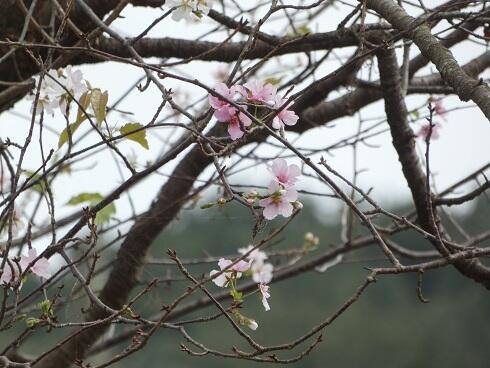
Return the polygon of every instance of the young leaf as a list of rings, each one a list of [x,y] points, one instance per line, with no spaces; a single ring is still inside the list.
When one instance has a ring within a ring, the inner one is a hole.
[[[83,120],[79,122],[78,121],[69,125],[68,127],[64,129],[60,135],[58,143],[58,148],[62,148],[63,144],[67,142],[69,138],[69,135],[73,136],[73,134],[79,127],[81,123],[85,118],[83,118]]]
[[[106,91],[102,93],[100,89],[96,88],[91,91],[90,101],[95,114],[96,119],[98,126],[102,123],[106,116],[106,108],[108,100],[108,92]]]
[[[38,183],[32,187],[33,190],[39,193],[44,193],[46,190],[45,180],[40,180],[39,183]],[[25,170],[24,172],[26,176],[31,177],[30,182],[33,182],[38,180],[42,177],[38,174],[34,174],[34,172],[33,171]]]
[[[140,130],[134,133],[130,133],[133,131],[144,127],[142,125],[138,123],[128,123],[119,129],[119,130],[121,134],[126,135],[125,138],[132,140],[138,143],[146,149],[148,150],[149,148],[148,142],[146,136],[146,131],[144,130]]]
[[[67,203],[69,205],[75,205],[87,202],[94,203],[95,201],[95,204],[99,202],[103,199],[102,195],[98,193],[93,193],[85,192],[71,198]]]
[[[75,205],[88,202],[92,207],[96,205],[104,198],[101,194],[92,192],[85,192],[71,198],[67,203],[69,205]],[[116,213],[116,208],[113,202],[104,207],[104,208],[97,212],[95,222],[97,225],[101,225],[109,221],[112,215]]]
[[[83,93],[78,101],[80,105],[79,104],[77,115],[76,122],[80,122],[84,121],[87,117],[83,110],[87,111],[88,107],[89,107],[91,95],[89,90],[88,92]]]

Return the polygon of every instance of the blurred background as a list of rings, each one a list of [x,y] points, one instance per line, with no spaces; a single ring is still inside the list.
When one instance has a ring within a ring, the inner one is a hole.
[[[421,291],[429,303],[421,303],[416,294],[417,278],[415,274],[381,276],[350,309],[323,332],[323,342],[304,359],[292,365],[298,367],[340,366],[345,367],[368,367],[391,366],[400,368],[420,366],[435,367],[487,367],[490,359],[488,326],[490,322],[490,301],[487,290],[461,275],[451,267],[440,270],[425,272]],[[265,312],[256,293],[246,299],[243,313],[256,319],[260,326],[256,331],[248,331],[261,345],[286,343],[302,335],[322,320],[330,316],[352,295],[368,274],[365,267],[388,266],[375,246],[346,256],[342,263],[324,272],[311,271],[294,278],[271,284],[271,311]],[[249,214],[240,208],[226,207],[206,209],[206,216],[197,215],[188,209],[158,240],[152,249],[152,258],[164,259],[168,248],[175,249],[181,258],[227,255],[248,243],[251,223]],[[180,350],[180,343],[187,343],[176,331],[163,329],[155,335],[144,349],[115,365],[119,367],[249,367],[258,365],[275,366],[270,364],[203,357],[193,357]],[[306,204],[304,210],[279,237],[270,251],[301,248],[305,232],[312,232],[321,239],[318,248],[305,255],[301,261],[314,257],[338,242],[339,224],[327,223]],[[217,320],[188,327],[191,336],[209,347],[228,352],[234,346],[247,349],[223,318]],[[140,315],[149,316],[187,287],[189,282],[172,281],[150,294],[135,309]],[[459,219],[471,235],[487,228],[490,212],[487,199],[483,199],[475,209]],[[29,338],[23,351],[36,355],[44,351],[64,335],[57,331],[47,332]],[[155,277],[169,276],[179,278],[175,267],[146,265],[141,276],[142,283]],[[405,232],[395,237],[399,244],[417,249],[431,249],[418,235],[411,232]],[[62,309],[57,314],[62,320],[80,319],[83,301]],[[91,359],[104,361],[126,348],[132,340],[128,340]],[[16,327],[1,334],[0,341],[5,344],[24,329],[22,321]],[[216,314],[216,308],[210,307],[176,320],[184,320]],[[215,262],[207,265],[190,268],[196,277],[216,267]],[[118,326],[102,339],[101,344],[125,329]],[[280,224],[274,220],[261,232],[265,235]],[[104,276],[93,281],[94,289],[103,285]],[[34,278],[29,278],[29,283],[24,286],[23,293],[34,286]],[[304,344],[287,354],[293,356],[308,345]],[[65,295],[74,290],[66,283],[63,290]],[[215,293],[221,290],[210,283],[207,288]],[[399,207],[392,209],[403,213],[406,209]],[[271,258],[274,264],[285,259]],[[114,256],[106,254],[101,262]]]

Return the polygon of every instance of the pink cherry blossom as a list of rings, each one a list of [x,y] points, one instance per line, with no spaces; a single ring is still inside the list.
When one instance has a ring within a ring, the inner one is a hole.
[[[288,105],[279,112],[277,114],[273,119],[272,126],[274,129],[278,129],[282,128],[286,125],[291,126],[296,124],[299,118],[294,111],[288,110]],[[287,100],[280,97],[276,95],[275,102],[273,108],[278,109],[282,107],[286,102]]]
[[[297,192],[292,189],[284,189],[274,180],[269,186],[269,197],[259,200],[259,205],[264,207],[263,214],[266,219],[271,220],[280,214],[285,217],[291,217],[293,210],[293,206],[291,202],[294,202],[297,198]]]
[[[252,120],[246,115],[235,108],[228,106],[230,107],[225,107],[220,110],[219,116],[215,114],[219,122],[228,123],[228,132],[233,141],[240,138],[245,134],[242,129],[240,123],[245,127],[252,125]]]
[[[210,271],[210,277],[212,277],[216,274],[226,269],[227,270],[212,280],[217,286],[222,287],[226,286],[231,278],[235,277],[236,278],[240,278],[242,272],[246,272],[250,267],[250,263],[243,260],[239,261],[230,267],[233,261],[223,258],[219,258],[218,265],[221,271],[215,270]]]
[[[22,266],[12,260],[7,260],[5,263],[4,269],[2,274],[0,277],[0,283],[5,284],[14,283],[19,280],[20,273],[22,272],[22,268],[18,269]]]
[[[264,85],[264,83],[258,80],[255,80],[245,83],[241,89],[241,92],[245,98],[246,98],[250,101],[257,102],[262,102],[268,104],[273,104],[276,96],[277,90],[272,84],[268,83]]]
[[[447,120],[447,111],[443,103],[443,99],[439,99],[435,101],[434,106],[434,110],[437,115],[441,116],[442,119]]]
[[[421,127],[417,134],[417,136],[423,139],[424,141],[427,140],[430,130],[430,126],[429,124],[425,124],[425,125]],[[438,139],[440,135],[439,133],[441,126],[439,123],[434,123],[432,127],[431,140],[433,140]]]
[[[51,273],[49,271],[49,260],[43,257],[37,260],[31,267],[32,272],[40,277],[47,279],[51,277]],[[33,249],[29,249],[27,256],[22,255],[19,264],[24,272],[30,264],[37,258],[37,253],[36,249],[32,248]]]
[[[269,290],[269,286],[264,284],[259,284],[258,286],[261,294],[261,298],[265,311],[269,311],[270,310],[270,306],[267,300],[270,296]]]
[[[292,187],[298,179],[297,178],[301,173],[300,168],[294,164],[288,165],[285,159],[278,158],[273,161],[271,171],[274,177],[274,180],[279,184],[280,184],[286,188]]]
[[[226,84],[222,83],[217,83],[213,89],[214,90],[228,100],[232,102],[237,91],[238,86],[233,86],[228,88]],[[208,99],[211,106],[216,110],[215,115],[219,121],[219,119],[217,115],[221,109],[231,107],[228,102],[218,97],[209,94]]]

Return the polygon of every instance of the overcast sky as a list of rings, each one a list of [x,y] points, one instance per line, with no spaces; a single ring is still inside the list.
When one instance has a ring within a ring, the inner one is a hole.
[[[444,98],[446,109],[461,108],[447,115],[447,121],[437,119],[442,125],[439,138],[431,146],[431,164],[437,188],[441,190],[490,161],[490,122],[470,103],[462,103],[455,97]],[[372,196],[382,204],[391,204],[408,197],[408,190],[402,176],[401,169],[392,145],[390,134],[386,132],[368,141],[370,147],[358,145],[358,169],[365,169],[359,177],[359,183],[365,191],[373,186]],[[76,171],[59,179],[54,189],[57,203],[62,206],[70,197],[82,192],[99,192],[106,195],[122,181],[110,152],[105,152],[73,166]],[[140,69],[132,66],[113,63],[102,63],[97,65],[80,66],[85,78],[93,85],[109,91],[109,106],[143,75]],[[161,101],[160,93],[152,87],[142,93],[135,89],[118,108],[131,114],[112,113],[108,118],[111,125],[134,121],[148,123]],[[309,131],[297,140],[297,134],[287,134],[288,139],[301,147],[322,148],[356,132],[360,115],[336,120],[328,126]],[[30,120],[20,117],[29,115],[30,103],[22,100],[10,111],[0,115],[0,133],[2,138],[8,137],[17,142],[23,142]],[[155,18],[162,14],[160,10],[129,7],[123,14],[127,18],[117,21],[113,28],[126,36],[138,34]],[[203,33],[211,22],[206,20],[201,24],[177,23],[167,18],[150,32],[151,37],[169,36],[193,39]],[[150,151],[145,151],[133,142],[120,143],[121,151],[128,155],[135,155],[140,163],[154,159],[166,147],[162,140],[168,137],[170,130],[160,129],[156,134],[152,131],[149,135]],[[192,75],[211,86],[216,82],[217,73],[228,70],[229,64],[196,62],[176,70],[184,75]],[[145,210],[160,187],[166,180],[164,176],[154,175],[130,191],[137,209]],[[352,174],[353,151],[350,146],[323,155],[336,170],[350,178]],[[329,31],[337,28],[337,22],[350,11],[344,7],[327,11],[326,16],[316,19],[309,27],[314,31]],[[260,75],[264,77],[273,76],[286,76],[284,72],[297,66],[305,58],[298,54],[283,58],[279,70],[275,62],[270,62]],[[175,96],[177,101],[195,101],[205,96],[205,91],[166,79],[162,83],[182,95]],[[260,165],[250,169],[245,173],[231,178],[231,182],[246,184],[264,184],[268,180],[266,166]],[[455,55],[461,64],[479,54],[486,49],[468,42],[457,47]],[[383,103],[379,102],[362,110],[361,116],[364,120],[373,119],[363,123],[364,127],[384,119]],[[40,165],[39,145],[34,137],[24,167],[32,170]],[[304,178],[297,187],[322,192],[329,191],[316,180]],[[66,125],[59,112],[52,118],[47,116],[45,123],[59,133]],[[116,202],[119,217],[124,218],[130,213],[127,199],[124,195]],[[323,212],[339,208],[335,200],[322,199],[316,201]],[[45,132],[46,148],[57,148],[58,133]],[[412,96],[408,98],[409,108],[424,105],[427,96]],[[319,77],[337,68],[339,63],[328,62],[316,73]],[[276,21],[263,30],[273,33],[281,29],[281,23]],[[353,52],[352,48],[337,52],[338,59],[343,60]],[[58,210],[58,217],[73,210],[64,206]],[[80,147],[88,145],[96,139],[95,135],[84,140]],[[259,151],[268,156],[276,154],[269,147]],[[173,163],[160,172],[169,174]],[[223,33],[207,39],[221,39]],[[387,125],[383,124],[377,130],[386,130]],[[428,73],[434,70],[429,67],[422,71]],[[123,175],[127,178],[129,173],[123,168]],[[163,115],[171,113],[170,109],[165,109]],[[424,149],[422,142],[418,142],[420,150]],[[291,162],[300,163],[299,159],[293,158]],[[418,122],[414,127],[415,131],[421,126]],[[214,190],[209,192],[209,196],[217,194]],[[417,50],[412,48],[413,55],[417,55]],[[367,69],[360,75],[367,76]],[[351,0],[351,5],[358,2]]]

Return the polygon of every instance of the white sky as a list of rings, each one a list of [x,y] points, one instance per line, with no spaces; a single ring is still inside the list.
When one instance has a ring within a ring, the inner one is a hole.
[[[438,189],[443,189],[488,162],[490,158],[490,124],[477,108],[465,108],[450,113],[446,121],[438,120],[443,126],[438,140],[431,145],[431,164]],[[402,176],[401,169],[387,132],[368,141],[374,148],[360,145],[358,149],[358,169],[367,169],[359,177],[360,186],[366,191],[373,186],[372,196],[382,204],[389,205],[408,197],[408,190]],[[74,170],[94,166],[89,170],[83,170],[61,177],[54,188],[56,200],[59,206],[57,217],[75,210],[62,205],[72,196],[82,192],[99,192],[106,195],[121,182],[112,157],[106,152],[74,166]],[[112,63],[81,66],[85,78],[94,86],[109,90],[109,106],[134,82],[142,76],[142,71],[132,66]],[[130,116],[114,113],[109,116],[110,125],[120,125],[130,121],[148,123],[160,103],[161,97],[156,88],[152,87],[142,93],[136,90],[117,108],[134,113]],[[324,147],[352,134],[357,130],[358,115],[337,120],[327,128],[318,128],[303,135],[296,144],[302,147]],[[17,114],[29,115],[30,103],[23,101],[16,104],[14,109],[0,115],[0,136],[22,143],[30,122]],[[155,18],[162,14],[158,9],[129,8],[122,14],[127,18],[119,20],[113,28],[124,35],[134,35],[140,32]],[[167,18],[150,32],[150,36],[157,37],[165,36],[192,39],[199,36],[210,22],[196,24],[177,23]],[[166,179],[158,175],[154,175],[130,191],[138,211],[146,209]],[[184,74],[192,75],[211,86],[216,82],[216,72],[226,70],[229,64],[195,62],[190,65],[176,69]],[[140,163],[154,159],[165,147],[154,133],[149,133],[150,151],[146,152],[134,142],[121,143],[119,147],[124,154],[136,154]],[[352,173],[352,148],[346,147],[324,156],[336,170],[350,178]],[[329,10],[325,16],[317,19],[309,27],[316,31],[329,31],[335,29],[338,22],[348,11],[344,6],[336,10]],[[232,183],[253,184],[264,184],[267,179],[267,168],[262,165],[251,169],[244,174],[231,179]],[[172,87],[177,92],[187,91],[188,96],[176,100],[192,101],[205,96],[205,91],[166,79],[162,81],[166,88]],[[466,42],[456,48],[455,56],[462,64],[486,50]],[[40,159],[37,131],[23,167],[31,170],[39,167]],[[382,120],[384,115],[382,101],[361,110],[362,118],[377,117]],[[326,192],[327,188],[316,181],[304,178],[298,188]],[[54,118],[47,117],[45,123],[59,132],[66,126],[59,111]],[[119,218],[125,218],[130,212],[126,197],[122,196],[116,203]],[[57,147],[58,135],[45,131],[45,150]],[[322,214],[331,213],[330,209],[337,208],[337,201],[322,200],[318,202]],[[301,58],[299,54],[284,58],[281,73],[290,69]],[[448,97],[443,102],[448,109],[458,106],[471,107],[471,103],[462,104],[456,97]],[[408,101],[409,108],[423,105],[426,100],[424,96],[409,96]],[[265,78],[277,74],[277,66],[272,61],[261,75]],[[338,67],[337,63],[329,62],[315,74],[321,76]],[[282,28],[275,22],[263,29],[269,32],[276,32]],[[339,57],[344,58],[353,51],[348,49],[337,52]],[[169,130],[161,129],[156,133],[165,139]],[[79,148],[94,142],[94,136],[84,141]],[[274,154],[273,150],[264,148],[260,152],[266,155]],[[176,161],[161,171],[169,174]],[[291,133],[288,137],[292,142],[298,136]],[[90,128],[87,123],[77,134]],[[129,173],[124,167],[123,172],[127,179]],[[288,160],[300,164],[298,158]],[[162,115],[170,113],[170,109],[165,109]],[[48,218],[45,212],[39,219]],[[431,68],[425,68],[424,72],[432,72]],[[412,48],[413,56],[418,53]],[[432,0],[424,3],[432,5]],[[210,194],[215,195],[216,191],[212,190]],[[363,70],[362,76],[368,72]]]

